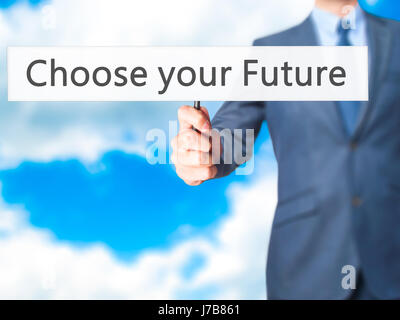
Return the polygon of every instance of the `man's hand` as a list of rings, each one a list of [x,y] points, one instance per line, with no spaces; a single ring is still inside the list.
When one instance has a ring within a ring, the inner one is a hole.
[[[219,157],[220,145],[220,139],[215,130],[211,131],[211,124],[209,114],[206,108],[202,107],[199,111],[190,106],[183,106],[178,111],[179,131],[178,135],[172,140],[171,144],[173,152],[171,156],[171,161],[175,164],[177,175],[187,184],[193,186],[201,184],[204,181],[214,178],[217,173],[217,169],[213,162],[213,149],[218,149],[218,153],[215,157]]]

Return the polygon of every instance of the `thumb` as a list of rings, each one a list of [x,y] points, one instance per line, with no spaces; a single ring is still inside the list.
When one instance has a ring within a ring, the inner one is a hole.
[[[208,108],[206,108],[202,106],[201,105],[200,109],[207,117],[209,121],[210,119],[209,113],[207,109]]]

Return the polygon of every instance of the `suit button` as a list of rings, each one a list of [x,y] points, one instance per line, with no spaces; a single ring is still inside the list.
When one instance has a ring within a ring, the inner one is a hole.
[[[350,143],[350,149],[354,151],[355,150],[356,150],[358,146],[357,142],[353,141]]]
[[[355,207],[359,207],[362,203],[362,199],[358,196],[354,196],[352,199],[352,206]]]

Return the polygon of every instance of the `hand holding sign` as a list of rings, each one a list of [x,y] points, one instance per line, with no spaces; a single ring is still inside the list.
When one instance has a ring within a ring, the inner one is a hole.
[[[218,157],[220,150],[220,139],[219,134],[215,131],[211,130],[211,124],[209,114],[206,108],[202,107],[199,110],[190,106],[182,106],[178,111],[178,117],[180,130],[177,136],[172,140],[171,144],[173,151],[171,158],[176,167],[177,174],[181,178],[189,185],[195,186],[200,184],[204,181],[214,178],[217,173],[217,169],[213,163],[213,158]]]

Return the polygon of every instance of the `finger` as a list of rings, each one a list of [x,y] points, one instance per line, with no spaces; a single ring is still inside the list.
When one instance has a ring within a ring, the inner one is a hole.
[[[200,184],[204,182],[200,180],[193,180],[195,181],[187,180],[183,180],[187,185],[194,186],[200,185]]]
[[[175,150],[171,156],[172,162],[175,164],[188,166],[195,167],[205,167],[213,165],[212,160],[212,154],[209,152],[205,152],[190,150],[180,150],[178,149],[175,153]]]
[[[206,114],[201,110],[196,110],[195,108],[186,105],[179,108],[178,113],[178,118],[180,126],[180,130],[194,128],[200,131],[205,131],[211,129],[211,125],[210,120],[207,114]]]
[[[208,108],[206,108],[202,106],[201,105],[200,110],[208,117],[206,118],[210,119],[209,113],[207,109]]]
[[[210,140],[211,142],[211,152],[214,160],[215,159],[220,159],[220,158],[222,154],[222,150],[221,137],[219,131],[215,129],[212,129],[209,136],[210,136],[209,142]]]
[[[206,152],[191,150],[178,150],[177,154],[178,160],[178,162],[182,164],[183,165],[196,167],[200,167],[209,166],[213,165],[212,160],[212,155],[210,152]]]
[[[198,132],[191,129],[186,129],[178,134],[177,139],[173,139],[171,143],[174,150],[192,150],[205,152],[209,152],[211,149],[211,144],[209,136],[205,136]]]
[[[185,166],[176,166],[176,171],[178,176],[186,182],[186,181],[190,182],[194,182],[203,181],[211,179],[215,177],[217,173],[217,169],[215,166],[207,167],[196,168]]]

